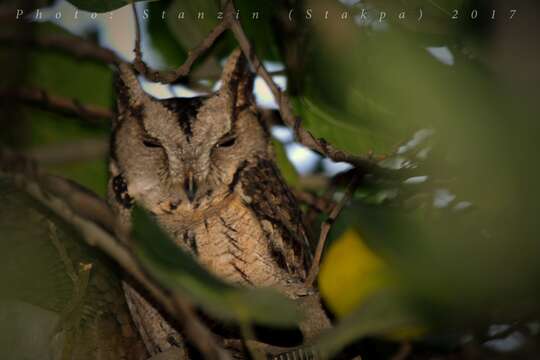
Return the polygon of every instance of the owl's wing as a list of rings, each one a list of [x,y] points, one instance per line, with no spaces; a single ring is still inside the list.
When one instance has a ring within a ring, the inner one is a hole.
[[[255,214],[260,219],[263,230],[267,235],[271,252],[278,264],[287,271],[305,278],[311,258],[311,251],[301,211],[298,206],[297,202],[281,175],[275,163],[269,159],[259,158],[255,164],[247,166],[242,172],[240,179],[243,194],[247,197],[247,205]]]

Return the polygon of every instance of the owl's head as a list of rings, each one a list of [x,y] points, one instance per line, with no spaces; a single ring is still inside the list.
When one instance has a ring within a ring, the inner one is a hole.
[[[125,181],[129,194],[156,214],[171,213],[181,210],[191,210],[209,205],[213,199],[222,198],[233,191],[241,171],[257,156],[266,156],[269,149],[268,134],[255,112],[252,93],[253,77],[241,52],[237,50],[229,58],[224,68],[221,89],[210,96],[161,100],[153,98],[143,91],[131,67],[126,64],[120,65],[117,84],[118,102],[118,116],[113,128],[111,158],[111,171],[113,176],[121,175]]]

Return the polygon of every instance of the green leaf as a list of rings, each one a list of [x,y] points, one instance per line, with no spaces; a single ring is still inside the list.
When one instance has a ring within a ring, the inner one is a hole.
[[[281,59],[279,46],[280,40],[278,31],[283,31],[277,24],[276,19],[289,11],[286,2],[271,2],[263,0],[238,0],[235,3],[240,15],[239,18],[248,37],[254,45],[258,56],[263,60],[272,61],[278,61]]]
[[[214,0],[193,1],[173,0],[168,7],[167,12],[168,15],[165,21],[170,32],[185,53],[194,48],[202,42],[219,21],[217,17],[219,9],[217,2]],[[212,50],[205,54],[201,59],[196,62],[193,74],[200,72],[203,78],[209,77],[217,79],[221,73],[220,58],[227,55],[230,51],[222,46],[214,46]],[[161,14],[155,13],[151,13],[150,17],[157,17],[156,21],[160,21]],[[232,49],[230,45],[226,48]]]
[[[68,303],[72,290],[72,285],[52,242],[49,239],[47,219],[43,212],[37,210],[36,203],[27,195],[16,188],[10,179],[0,176],[0,235],[2,239],[0,243],[0,298],[21,300],[58,313]]]
[[[214,0],[204,0],[200,1],[186,0],[173,0],[168,9],[167,23],[180,45],[186,50],[192,49],[200,43],[215,26],[219,21],[217,17],[219,9],[218,3]],[[157,16],[161,14],[152,14],[152,16]]]
[[[96,12],[100,13],[109,11],[117,9],[130,4],[134,2],[143,1],[150,1],[148,0],[67,0],[72,4],[81,10]],[[149,0],[152,1],[158,1],[156,0]]]
[[[167,7],[167,14],[166,21],[169,31],[185,53],[192,49],[201,43],[220,20],[217,15],[222,14],[219,5],[219,1],[213,0],[172,0]],[[279,60],[278,44],[272,24],[278,14],[279,6],[278,4],[260,0],[242,0],[235,3],[239,14],[239,18],[247,35],[256,47],[257,54],[264,60]],[[230,54],[232,50],[239,46],[230,32],[225,32],[217,42],[196,64],[194,75],[212,80],[218,78],[221,73],[221,61]],[[156,27],[153,31],[152,24],[150,29],[169,63],[169,55],[179,53],[170,42],[170,36],[164,33],[159,35],[160,29],[157,24],[162,25],[163,21],[161,17],[162,10],[155,6],[155,10],[151,6],[150,23],[155,22]],[[159,8],[165,8],[164,4],[160,4]]]
[[[135,240],[134,249],[137,256],[142,264],[156,280],[168,289],[191,300],[215,316],[225,320],[236,320],[240,322],[250,321],[275,326],[285,326],[297,324],[298,315],[293,303],[269,289],[247,289],[235,287],[224,282],[201,267],[197,261],[174,243],[146,212],[138,207],[133,210],[134,236]]]
[[[317,7],[313,4],[314,14],[309,24],[309,32],[303,66],[298,67],[299,71],[290,74],[290,80],[300,91],[295,102],[296,110],[303,116],[305,125],[318,137],[322,137],[340,148],[356,154],[364,154],[372,150],[376,153],[392,153],[397,145],[410,138],[413,133],[423,128],[434,128],[460,114],[456,107],[463,94],[455,93],[455,89],[464,83],[472,84],[475,80],[466,74],[476,65],[461,55],[459,49],[450,48],[454,66],[441,62],[428,52],[424,38],[416,31],[405,31],[395,23],[406,23],[392,20],[381,29],[376,24],[359,26],[351,17],[362,8],[369,8],[368,13],[372,18],[378,13],[378,9],[360,6],[350,8],[344,5],[337,5],[335,1],[322,1]],[[436,7],[434,1],[423,5],[426,26],[431,18],[444,25],[452,22],[448,14]],[[372,0],[391,16],[396,18],[400,7],[416,11],[417,0],[390,6],[388,1]],[[325,20],[321,9],[331,9],[330,16],[334,16],[333,20]],[[337,16],[342,11],[350,11],[348,20],[339,20]],[[450,1],[436,1],[444,8],[449,8]],[[447,41],[445,45],[451,46],[455,41]],[[462,6],[460,2],[452,2],[456,6]],[[466,25],[464,21],[459,23],[462,28]]]
[[[432,127],[439,117],[440,108],[434,108],[435,102],[430,103],[431,99],[443,97],[445,91],[442,87],[442,82],[450,77],[451,71],[449,67],[437,61],[412,38],[394,31],[382,32],[373,32],[355,27],[346,27],[339,30],[351,35],[342,40],[334,41],[324,27],[319,29],[317,41],[314,41],[307,65],[302,96],[294,105],[305,120],[305,125],[318,136],[347,151],[358,154],[364,154],[372,150],[376,153],[386,153],[394,151],[397,144],[407,139],[419,128]]]
[[[156,50],[163,58],[167,66],[172,67],[177,67],[184,62],[187,56],[187,51],[177,40],[171,30],[171,27],[164,24],[164,20],[156,14],[161,14],[169,9],[172,0],[161,0],[148,4],[149,15],[148,24],[148,33],[151,41],[152,49]]]
[[[363,2],[366,8],[370,9],[368,12],[370,19],[373,23],[377,23],[382,12],[386,14],[386,18],[384,20],[400,30],[414,34],[424,44],[433,46],[438,45],[445,46],[456,41],[461,29],[462,21],[467,15],[462,12],[465,4],[473,2],[469,0],[413,0],[403,1],[381,0],[367,0]],[[452,18],[454,15],[454,10],[458,11],[458,21]],[[420,9],[422,10],[420,22],[418,19],[420,16]]]

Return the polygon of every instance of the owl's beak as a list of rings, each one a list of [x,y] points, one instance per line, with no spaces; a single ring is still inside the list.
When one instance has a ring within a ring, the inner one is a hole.
[[[194,199],[196,195],[197,191],[197,184],[191,171],[189,171],[185,179],[184,184],[184,190],[186,194],[189,201],[192,202]]]

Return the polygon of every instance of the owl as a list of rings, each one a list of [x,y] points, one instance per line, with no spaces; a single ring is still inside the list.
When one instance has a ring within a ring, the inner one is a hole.
[[[176,244],[193,255],[208,270],[226,281],[244,286],[272,287],[291,298],[297,298],[304,290],[303,283],[310,260],[310,249],[301,213],[294,198],[275,164],[269,131],[257,113],[253,96],[253,76],[242,53],[238,49],[231,54],[224,67],[219,90],[208,96],[159,100],[151,97],[143,91],[130,65],[120,64],[117,80],[118,114],[113,126],[111,146],[109,201],[121,221],[129,226],[130,210],[134,202],[148,210],[171,237]],[[175,346],[181,347],[181,337],[174,327],[152,304],[142,291],[125,284],[124,288],[132,316],[150,354],[157,354]]]

